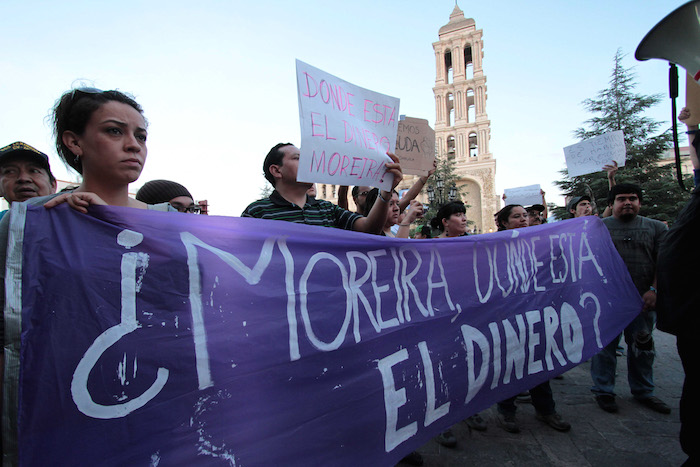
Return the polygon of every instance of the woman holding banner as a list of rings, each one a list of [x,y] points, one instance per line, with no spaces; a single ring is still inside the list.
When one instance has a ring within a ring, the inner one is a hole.
[[[467,228],[466,207],[462,201],[453,201],[442,206],[430,223],[431,227],[442,232],[437,238],[454,238],[468,235],[466,232]],[[466,422],[469,427],[478,431],[485,431],[487,427],[486,423],[479,413],[467,417]],[[436,439],[438,443],[446,447],[455,447],[457,442],[455,437],[450,428],[440,434]]]
[[[570,424],[562,419],[555,409],[555,405],[549,381],[547,381],[530,389],[531,401],[536,411],[536,418],[558,431],[566,432],[570,430]],[[496,213],[496,223],[499,231],[529,227],[528,214],[523,206],[510,204]],[[497,403],[500,425],[505,431],[517,434],[520,430],[516,417],[516,407],[515,402],[517,395]]]
[[[529,226],[528,214],[523,206],[511,204],[506,206],[496,213],[496,222],[498,231],[520,228]]]
[[[53,120],[57,152],[62,159],[82,176],[83,181],[74,191],[29,199],[27,204],[44,206],[50,208],[65,202],[78,211],[86,213],[90,204],[107,205],[166,211],[173,210],[167,203],[152,206],[128,197],[128,185],[140,177],[147,155],[147,126],[141,106],[131,97],[119,91],[104,91],[93,88],[78,88],[64,93],[54,107]],[[0,374],[4,374],[5,365],[11,376],[7,378],[9,393],[4,395],[11,404],[4,406],[4,413],[11,421],[8,432],[3,433],[4,454],[16,462],[17,448],[17,376],[19,372],[19,353],[20,349],[19,328],[16,322],[11,325],[1,320],[0,335],[5,350],[0,359]],[[5,282],[8,232],[11,216],[4,216],[0,224],[0,274]],[[4,338],[6,324],[11,337],[6,347]],[[6,298],[3,292],[1,305],[4,310]]]
[[[390,200],[388,200],[388,208],[385,223],[380,234],[379,235],[390,237],[395,237],[394,233],[391,231],[391,227],[398,223],[400,215],[399,202],[399,197],[397,192],[393,189]],[[377,198],[381,196],[377,188],[373,188],[366,196],[365,208],[363,214],[366,218],[368,216],[371,210],[377,200]]]

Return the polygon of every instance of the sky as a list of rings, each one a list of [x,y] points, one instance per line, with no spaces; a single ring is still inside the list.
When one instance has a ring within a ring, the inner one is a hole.
[[[333,0],[273,1],[122,1],[118,2],[1,0],[0,16],[5,19],[0,36],[0,148],[19,139],[48,154],[57,179],[78,180],[56,155],[49,117],[54,102],[66,90],[84,85],[129,92],[142,104],[149,124],[148,159],[140,179],[129,188],[133,192],[150,179],[169,179],[185,184],[196,199],[208,199],[213,215],[239,215],[249,203],[259,198],[263,186],[262,161],[269,148],[279,142],[301,143],[295,71],[296,58],[357,85],[401,99],[400,114],[426,119],[435,126],[435,58],[432,44],[455,6],[454,0],[356,0],[350,3]],[[668,63],[662,60],[636,61],[633,54],[640,41],[656,23],[684,2],[679,0],[591,0],[584,2],[552,0],[484,2],[458,1],[459,6],[483,33],[484,52],[483,67],[487,82],[486,111],[491,123],[490,149],[497,162],[496,188],[499,195],[504,189],[539,183],[547,193],[547,201],[563,204],[563,198],[553,184],[564,165],[563,147],[578,142],[572,132],[591,117],[581,103],[607,87],[618,47],[626,55],[623,65],[634,70],[639,94],[664,94],[664,101],[647,114],[670,128],[671,104],[668,95]],[[685,102],[683,81],[678,108]]]

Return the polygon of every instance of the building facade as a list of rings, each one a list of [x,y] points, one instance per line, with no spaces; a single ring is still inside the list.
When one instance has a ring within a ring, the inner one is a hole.
[[[433,44],[436,62],[436,77],[434,91],[436,114],[435,122],[436,152],[437,158],[448,158],[453,161],[462,200],[468,205],[467,216],[476,232],[487,232],[495,230],[493,215],[500,207],[495,187],[496,161],[489,149],[490,133],[490,123],[486,110],[487,91],[486,80],[482,65],[483,53],[482,30],[477,30],[473,19],[467,18],[459,7],[455,6],[448,23],[439,29],[439,40]],[[337,203],[337,187],[333,185],[317,184],[318,197]],[[417,176],[405,175],[398,189],[407,189],[417,180]],[[417,199],[427,202],[425,190]],[[348,195],[350,208],[354,209],[352,198]]]
[[[488,232],[494,230],[493,215],[499,208],[499,201],[495,189],[496,161],[489,148],[490,136],[490,122],[486,110],[487,93],[486,78],[483,68],[483,30],[476,29],[475,20],[465,17],[461,9],[455,5],[448,23],[439,29],[439,40],[433,44],[436,62],[436,81],[433,89],[436,109],[435,127],[437,157],[453,161],[463,201],[470,206],[467,211],[467,218],[474,222],[479,232]]]

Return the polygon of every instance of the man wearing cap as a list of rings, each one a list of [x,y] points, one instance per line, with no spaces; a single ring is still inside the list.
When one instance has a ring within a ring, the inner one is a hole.
[[[528,215],[528,226],[540,225],[544,222],[544,218],[543,214],[546,210],[545,206],[541,204],[535,204],[528,207],[527,206],[526,211]]]
[[[147,204],[169,203],[174,208],[180,212],[200,214],[202,208],[196,204],[190,192],[182,185],[176,182],[162,179],[160,180],[153,180],[148,182],[141,187],[136,194],[136,199]]]
[[[57,186],[56,180],[50,169],[48,156],[29,145],[22,142],[16,142],[0,149],[0,193],[10,205],[15,201],[22,202],[34,197],[45,196],[55,193]],[[4,215],[7,211],[1,211],[0,218]]]
[[[548,213],[547,210],[544,190],[539,190],[542,198],[542,204],[534,204],[530,206],[525,208],[528,215],[528,226],[540,225],[547,222]],[[505,201],[505,194],[504,199]]]
[[[592,211],[591,198],[587,195],[582,196],[577,196],[572,198],[569,203],[567,209],[573,216],[575,218],[592,215]]]

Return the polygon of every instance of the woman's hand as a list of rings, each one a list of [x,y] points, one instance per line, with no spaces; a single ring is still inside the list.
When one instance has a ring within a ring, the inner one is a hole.
[[[691,113],[689,108],[685,107],[684,106],[678,116],[678,120],[687,125],[686,120],[687,120],[691,117]]]
[[[74,209],[83,213],[88,213],[87,209],[89,205],[107,205],[107,203],[94,193],[88,192],[72,192],[60,195],[50,200],[44,204],[45,208],[49,209],[65,202]]]
[[[393,163],[385,163],[386,174],[387,172],[393,175],[392,191],[397,186],[402,179],[403,175],[399,160],[397,156],[390,152],[385,153],[392,159]],[[389,190],[389,199],[391,196],[391,190]]]
[[[404,219],[400,225],[408,224],[409,226],[418,219],[422,219],[424,212],[424,208],[422,203],[414,199],[410,202],[410,206],[407,210]]]

